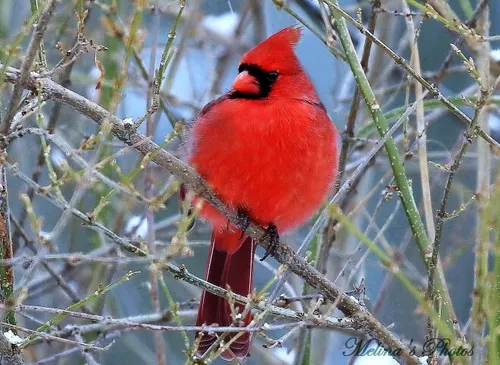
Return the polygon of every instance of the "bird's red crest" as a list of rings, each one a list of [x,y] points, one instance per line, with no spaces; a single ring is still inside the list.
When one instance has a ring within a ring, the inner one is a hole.
[[[301,70],[300,62],[296,56],[294,50],[295,46],[300,39],[301,35],[301,28],[297,26],[292,26],[283,29],[272,35],[247,52],[241,59],[241,63],[254,64],[267,71],[274,70],[284,73],[294,73]]]

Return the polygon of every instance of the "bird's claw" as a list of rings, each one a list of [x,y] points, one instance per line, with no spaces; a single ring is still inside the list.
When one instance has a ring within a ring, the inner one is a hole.
[[[272,223],[268,225],[268,226],[265,233],[262,238],[264,239],[269,236],[270,243],[266,250],[264,255],[260,260],[260,261],[264,261],[269,255],[273,255],[274,257],[274,254],[279,243],[279,234],[277,228],[275,224]]]
[[[243,207],[239,207],[237,210],[237,224],[241,231],[241,235],[240,235],[239,239],[242,239],[244,235],[250,224],[251,220],[247,210]]]

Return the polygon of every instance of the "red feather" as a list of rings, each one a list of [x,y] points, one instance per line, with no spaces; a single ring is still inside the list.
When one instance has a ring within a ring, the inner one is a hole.
[[[255,250],[255,245],[252,239],[248,237],[243,239],[240,249],[233,254],[215,249],[215,242],[227,246],[238,244],[237,241],[241,241],[239,232],[218,231],[214,230],[212,234],[212,239],[205,276],[207,281],[223,288],[229,287],[233,293],[245,296],[251,293],[253,285],[253,258]],[[220,326],[229,326],[235,323],[231,315],[231,309],[228,302],[224,299],[208,292],[204,291],[201,298],[196,325],[199,326],[205,324],[209,325],[216,324]],[[245,333],[237,338],[230,346],[232,354],[226,351],[221,356],[228,361],[235,356],[239,358],[245,357],[248,353],[250,342],[249,334]],[[216,339],[216,335],[203,335],[198,351],[203,354]],[[252,321],[251,313],[249,312],[241,322],[246,326]],[[235,309],[239,313],[244,313],[244,305],[235,304]],[[230,340],[232,336],[226,336],[226,342]]]
[[[188,136],[188,161],[208,183],[227,206],[235,211],[239,208],[246,209],[251,219],[264,227],[273,223],[281,234],[305,222],[319,207],[332,186],[337,172],[337,131],[326,112],[294,52],[294,48],[300,37],[300,28],[289,27],[273,35],[246,53],[241,60],[240,72],[233,85],[233,90],[207,105],[199,115]],[[238,240],[241,232],[213,207],[205,203],[199,214],[213,226],[212,239],[206,274],[207,281],[223,287],[229,285],[233,291],[243,295],[251,293],[253,282],[253,259],[254,245],[251,239]],[[226,300],[205,292],[202,297],[196,324],[217,324],[222,326],[234,324]],[[231,346],[231,350],[238,359],[248,354],[250,336],[245,333]],[[203,354],[216,338],[204,333],[199,351]],[[247,325],[252,318],[248,315],[243,322]],[[224,354],[224,358],[231,358],[232,354]]]

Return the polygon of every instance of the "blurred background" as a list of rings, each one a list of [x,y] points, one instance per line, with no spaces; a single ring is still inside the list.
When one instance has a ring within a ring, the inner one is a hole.
[[[12,242],[16,259],[14,297],[18,304],[64,309],[132,271],[139,273],[78,309],[82,312],[155,324],[168,324],[159,314],[178,306],[178,317],[168,325],[193,325],[201,289],[153,267],[121,249],[99,230],[53,202],[64,202],[121,237],[144,245],[153,244],[152,254],[163,257],[179,233],[180,211],[173,177],[152,163],[141,169],[142,156],[100,130],[97,124],[69,108],[27,93],[16,121],[21,126],[51,129],[52,140],[29,134],[11,143],[6,160],[18,168],[7,170]],[[178,27],[167,55],[168,64],[161,89],[159,110],[138,129],[179,156],[183,147],[177,131],[192,121],[204,104],[229,90],[243,53],[274,32],[302,20],[306,25],[297,52],[332,120],[341,131],[345,128],[355,84],[348,64],[334,54],[343,52],[337,39],[328,48],[323,41],[328,37],[317,0],[288,0],[281,10],[270,0],[189,0],[179,19],[180,1],[91,1],[69,0],[60,2],[43,37],[47,65],[53,79],[123,118],[137,119],[145,115],[153,100],[149,83],[158,68],[172,28]],[[342,227],[337,227],[325,264],[326,275],[347,293],[364,284],[366,307],[406,343],[423,344],[426,331],[426,317],[409,291],[382,266],[380,260]],[[455,100],[470,117],[474,113],[459,96],[474,97],[478,88],[459,57],[453,57],[450,66],[435,80],[458,36],[437,21],[424,17],[420,9],[397,0],[383,2],[377,14],[376,36],[409,61],[413,39],[418,43],[422,74],[438,86],[442,94]],[[391,254],[415,286],[425,291],[427,276],[396,191],[390,189],[392,174],[385,154],[381,152],[342,205],[356,226]],[[461,327],[470,324],[471,296],[474,280],[474,252],[477,209],[473,201],[477,180],[477,160],[474,146],[465,157],[451,192],[448,212],[460,209],[458,216],[445,222],[440,251],[453,302]],[[116,329],[102,321],[99,329],[87,329],[95,320],[68,316],[46,331],[53,334],[75,326],[85,331],[77,338],[70,332],[58,336],[106,348],[89,352],[94,362],[104,364],[159,364],[158,348],[164,353],[166,365],[187,363],[185,338],[182,331],[168,330],[157,332],[146,328],[126,326]],[[266,331],[267,339],[257,333],[247,364],[394,364],[389,357],[366,358],[346,356],[346,342],[353,334],[329,330],[296,328],[292,330]],[[441,199],[448,174],[441,166],[451,162],[465,124],[437,103],[425,107],[425,117],[432,203],[435,212]],[[385,114],[393,111],[393,123],[415,98],[410,78],[378,47],[373,46],[367,73]],[[28,23],[35,3],[42,9],[48,1],[4,0],[0,2],[0,62],[19,69],[30,38]],[[33,344],[23,350],[25,362],[31,364],[90,364],[78,345],[47,339]],[[185,265],[189,272],[203,278],[210,229],[200,220],[188,237],[187,249],[173,255],[171,263]],[[346,178],[362,162],[378,136],[362,102],[356,121],[355,136],[347,157]],[[15,314],[18,326],[34,330],[56,314],[46,310],[18,309]],[[255,287],[258,292],[272,280],[279,265],[271,258],[262,263],[256,260]],[[339,1],[343,9],[366,24],[372,8],[370,1]],[[422,207],[419,163],[416,157],[404,162],[418,205]],[[292,274],[276,294],[297,297],[308,291],[301,279]],[[408,136],[399,130],[396,136],[402,155],[415,143],[415,115],[408,118]],[[499,99],[488,105],[491,136],[500,140]],[[470,18],[476,1],[449,1],[450,6],[463,22]],[[500,2],[489,1],[490,35],[500,35]],[[284,237],[286,243],[297,249],[315,221]],[[5,114],[13,85],[1,84],[0,107]],[[138,195],[164,198],[165,204],[153,210]],[[500,63],[500,40],[491,41],[491,60]],[[351,27],[354,44],[361,55],[365,38]],[[305,300],[291,304],[294,310],[307,311],[311,301]],[[321,309],[324,315],[341,315],[326,305]],[[39,193],[39,186],[49,190],[55,199]],[[101,174],[88,179],[88,171],[95,168]],[[84,257],[72,262],[73,253],[84,253]],[[284,341],[270,350],[271,339]],[[417,38],[409,30],[408,22],[413,22]],[[281,322],[279,318],[268,317],[269,324]],[[492,156],[493,177],[498,160]],[[190,347],[193,342],[193,332],[187,332]],[[466,46],[459,46],[468,58],[470,53]],[[29,186],[23,176],[36,184]],[[17,331],[22,339],[29,334]],[[267,291],[273,292],[276,280]]]

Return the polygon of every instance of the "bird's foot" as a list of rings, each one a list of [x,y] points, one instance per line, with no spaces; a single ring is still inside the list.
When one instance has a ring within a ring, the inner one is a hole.
[[[247,210],[246,209],[242,207],[238,207],[237,212],[237,224],[241,231],[241,235],[240,235],[239,239],[242,239],[244,235],[250,224],[251,220]]]
[[[279,234],[277,228],[275,224],[271,223],[272,224],[269,224],[263,237],[264,240],[267,237],[269,237],[270,243],[268,247],[265,252],[264,256],[260,259],[260,261],[264,261],[269,255],[273,255],[274,256],[276,249],[279,243]]]

